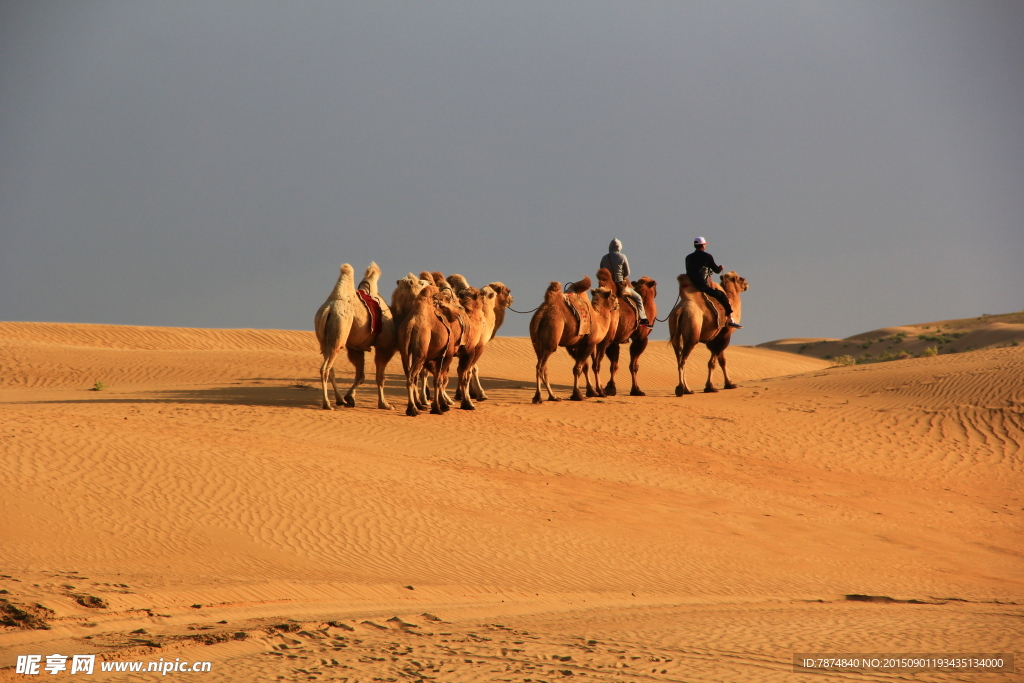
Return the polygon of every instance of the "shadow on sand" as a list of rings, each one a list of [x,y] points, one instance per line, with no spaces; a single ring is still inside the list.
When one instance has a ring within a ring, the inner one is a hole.
[[[105,395],[101,392],[83,391],[79,397],[54,400],[25,401],[29,404],[142,404],[146,403],[236,405],[287,407],[321,409],[320,378],[258,378],[241,380],[236,384],[206,388],[171,389],[152,391],[142,391],[128,395]],[[532,383],[492,377],[481,377],[481,383],[492,399],[530,401],[534,387]],[[406,399],[405,376],[398,374],[390,374],[386,376],[385,397],[395,408],[404,405]],[[364,382],[356,392],[357,408],[376,408],[376,389],[372,382]],[[351,383],[351,376],[339,378],[338,386],[343,396]],[[565,392],[567,398],[572,386],[552,384],[552,388],[559,393]],[[449,381],[449,394],[453,394],[455,389],[454,381]],[[333,401],[333,389],[328,384],[328,394]]]

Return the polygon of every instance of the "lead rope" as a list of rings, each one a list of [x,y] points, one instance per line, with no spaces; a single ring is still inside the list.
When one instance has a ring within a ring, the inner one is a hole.
[[[655,318],[656,322],[663,322],[667,321],[670,316],[672,311],[680,301],[680,297],[678,294],[676,301],[670,309],[670,312],[663,318]]]

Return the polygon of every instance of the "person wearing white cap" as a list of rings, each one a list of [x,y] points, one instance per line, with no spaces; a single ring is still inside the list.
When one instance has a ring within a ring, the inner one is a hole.
[[[712,273],[721,274],[725,268],[715,263],[714,257],[705,250],[708,243],[703,236],[694,239],[695,251],[685,257],[686,273],[693,285],[700,291],[717,300],[723,307],[728,319],[727,323],[730,327],[737,328],[743,327],[732,318],[733,310],[724,291],[711,287],[709,281]]]

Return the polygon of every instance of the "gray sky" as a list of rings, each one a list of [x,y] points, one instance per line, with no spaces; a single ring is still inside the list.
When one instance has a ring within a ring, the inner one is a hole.
[[[408,271],[462,272],[476,286],[497,279],[511,286],[519,310],[536,307],[548,282],[592,276],[612,237],[621,239],[635,271],[659,280],[661,316],[669,311],[693,236],[704,235],[715,258],[750,281],[738,344],[795,336],[845,336],[882,326],[1019,310],[1024,300],[1024,3],[916,1],[824,2],[277,2],[0,0],[0,319],[182,326],[307,329],[345,261],[361,271],[371,259],[381,264],[385,293]],[[528,316],[511,315],[502,334],[527,335]]]

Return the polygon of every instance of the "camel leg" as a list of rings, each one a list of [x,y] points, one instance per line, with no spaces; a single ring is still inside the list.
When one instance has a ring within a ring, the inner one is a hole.
[[[338,388],[337,382],[336,380],[335,369],[332,364],[332,366],[330,369],[330,380],[334,389],[335,397],[335,405],[339,406],[343,405],[343,399]]]
[[[365,379],[365,355],[363,351],[351,349],[347,349],[347,354],[348,358],[355,370],[355,377],[352,385],[344,396],[344,405],[347,407],[355,407],[355,392],[357,388]]]
[[[442,371],[441,364],[435,362],[433,375],[434,377],[434,390],[429,413],[439,415],[443,414],[442,401],[441,397],[442,381],[441,377]]]
[[[637,381],[637,376],[639,365],[639,358],[646,348],[648,344],[648,337],[640,337],[631,341],[630,350],[630,362],[629,367],[631,375],[631,382],[632,384],[630,394],[632,396],[643,396],[647,395],[639,388]]]
[[[584,395],[588,398],[595,397],[597,395],[590,380],[590,376],[591,364],[590,360],[584,360],[582,367],[582,376],[584,377],[586,385]]]
[[[550,402],[559,402],[563,399],[554,395],[551,389],[549,381],[548,372],[548,367],[546,363],[543,369],[543,378],[544,384],[548,394],[547,400]]]
[[[730,381],[726,367],[726,359],[723,351],[719,356],[719,364],[722,370],[724,378],[724,389],[734,389],[738,386]]]
[[[685,363],[694,346],[691,342],[684,341],[682,348],[677,348],[677,362],[679,383],[676,388],[675,392],[676,396],[681,396],[694,393],[687,385],[685,377]]]
[[[476,364],[472,367],[470,385],[471,398],[477,401],[484,401],[488,399],[480,382],[479,377],[478,365]]]
[[[392,406],[386,401],[384,393],[384,386],[386,379],[386,370],[387,366],[394,354],[394,350],[385,351],[376,347],[374,360],[375,364],[375,378],[378,394],[378,409],[392,410]]]
[[[461,401],[460,408],[464,410],[475,410],[475,406],[472,401],[470,387],[473,359],[468,355],[459,357],[459,364],[457,369],[458,377],[458,389],[455,396]],[[458,398],[461,393],[461,399]]]
[[[731,334],[720,334],[707,344],[707,345],[712,354],[712,360],[716,359],[722,370],[724,379],[724,388],[729,389],[737,388],[736,385],[730,381],[726,365],[726,359],[724,353],[730,342]],[[711,387],[711,370],[709,367],[708,387]]]
[[[333,366],[340,349],[329,354],[325,354],[323,362],[320,369],[320,374],[322,386],[323,396],[322,408],[326,410],[333,410],[328,394],[327,385],[329,379],[334,387],[336,397],[340,405],[342,403],[335,379]]]
[[[552,352],[546,349],[538,355],[538,360],[536,368],[536,392],[532,403],[542,403],[541,392],[542,383],[547,395],[547,401],[560,401],[561,399],[555,396],[552,392],[548,378],[547,368],[547,364]]]
[[[708,372],[706,384],[704,391],[706,393],[717,393],[718,390],[713,387],[712,380],[712,373],[718,359],[718,354],[714,353],[713,352],[708,362]]]
[[[421,370],[418,363],[413,363],[406,373],[407,399],[407,404],[406,415],[416,417],[419,413],[417,406],[418,391],[417,380],[418,375]]]
[[[615,396],[617,393],[617,388],[615,382],[615,375],[617,371],[619,363],[620,346],[617,342],[608,346],[606,353],[609,360],[609,380],[604,390],[606,396]]]
[[[418,389],[418,405],[424,410],[431,400],[431,395],[428,389],[428,375],[429,371],[425,365],[417,379]]]
[[[600,383],[599,377],[600,365],[606,349],[597,346],[591,358],[593,367],[594,385],[592,389],[589,381],[589,377],[586,373],[586,367],[584,371],[587,378],[587,397],[605,397],[605,392]]]
[[[447,389],[450,372],[450,367],[453,360],[453,356],[449,356],[439,363],[440,367],[440,371],[435,380],[435,393],[438,394],[437,398],[439,402],[440,409],[445,412],[449,411],[453,403],[452,399],[447,393]]]
[[[443,385],[439,388],[435,385],[435,391],[440,391],[441,395],[441,402],[442,410],[448,411],[454,402],[451,396],[447,395],[448,377],[449,377],[451,358],[449,358],[446,362],[444,370],[444,380]]]
[[[580,353],[578,360],[574,355],[573,380],[574,384],[572,394],[569,400],[576,401],[582,401],[586,398],[581,391],[579,385],[580,374],[584,374],[584,368],[591,353],[585,350]],[[584,377],[588,387],[590,383],[589,375],[585,373]]]

